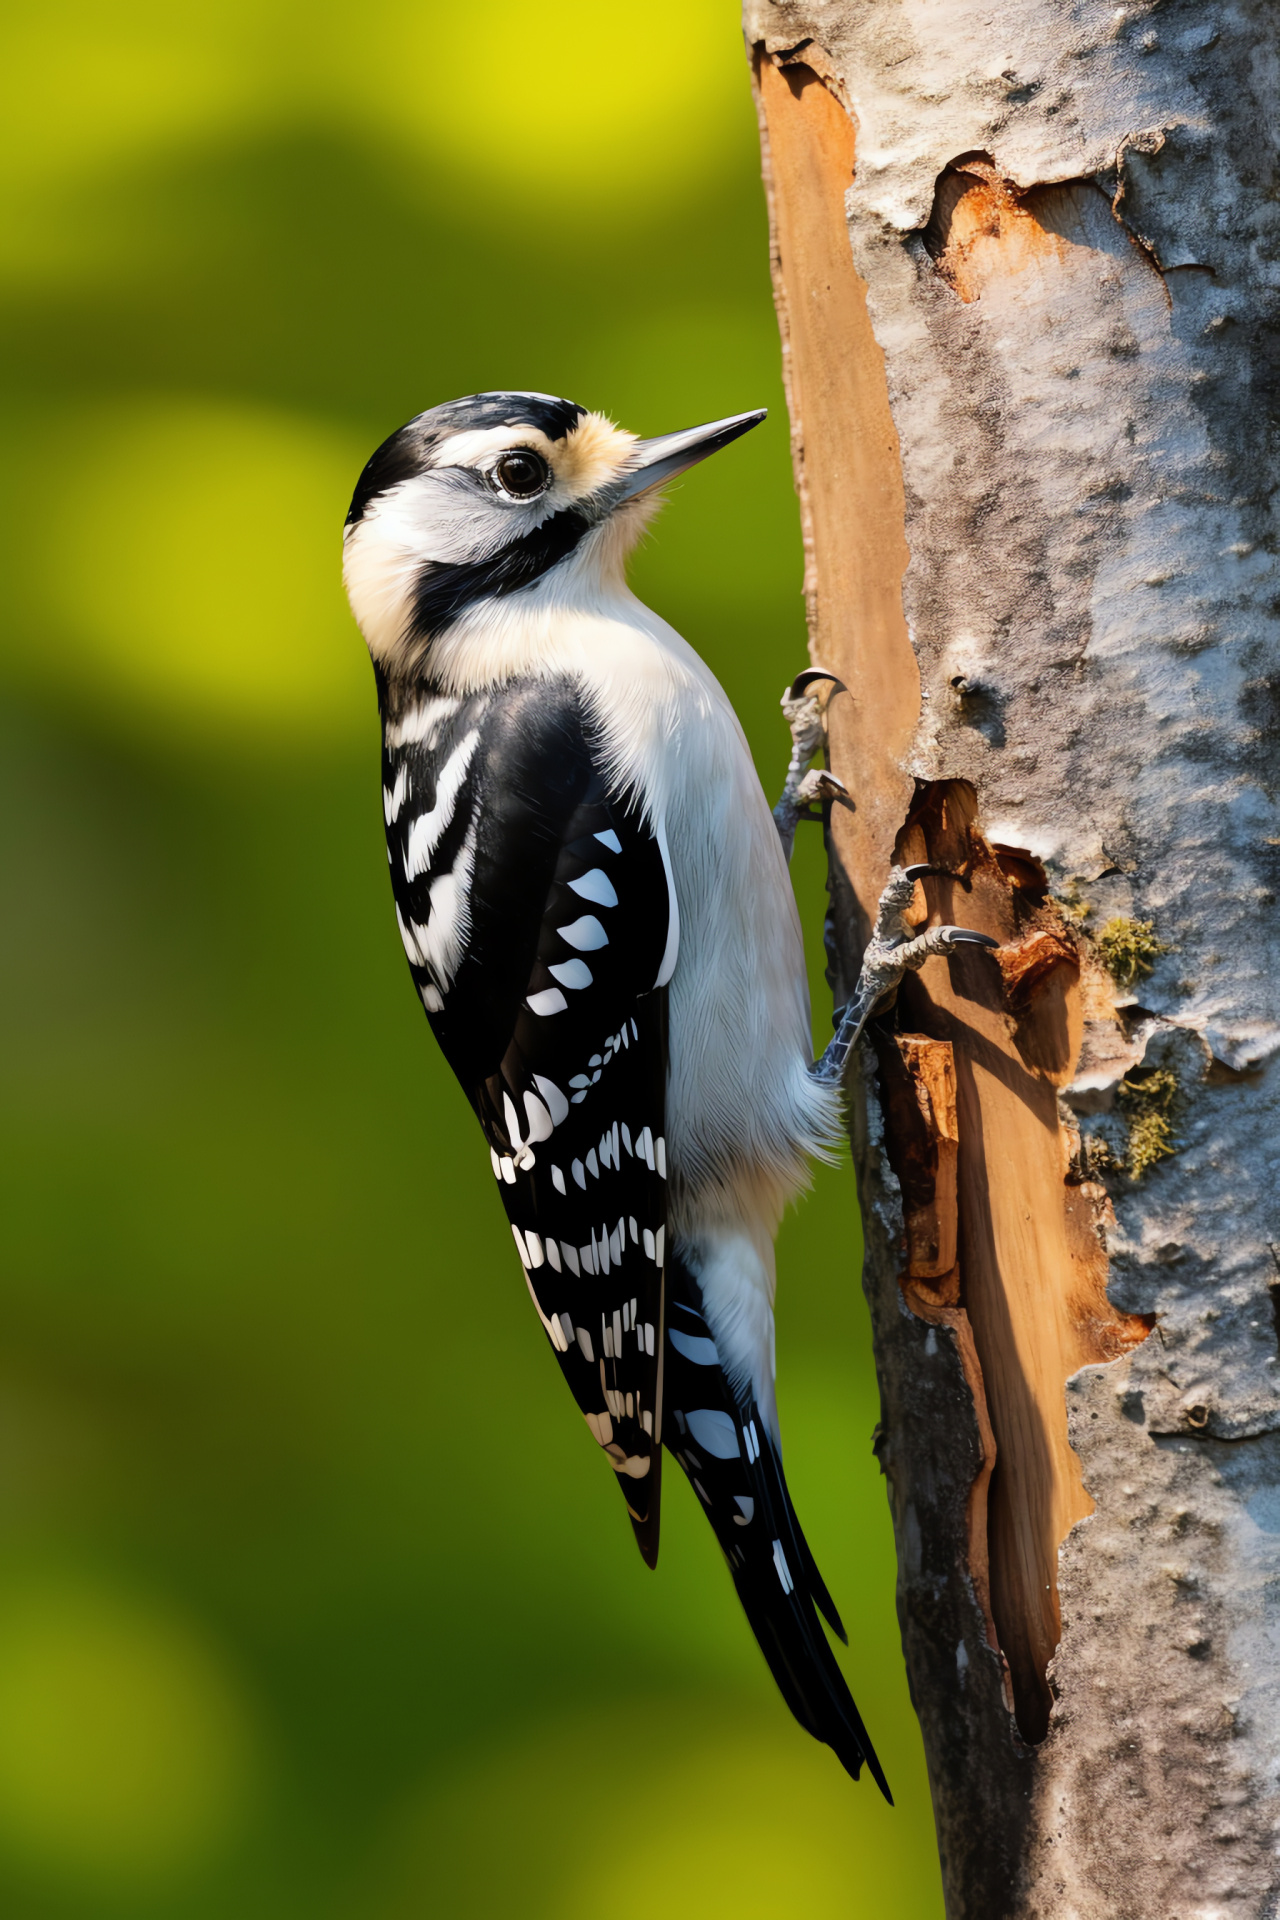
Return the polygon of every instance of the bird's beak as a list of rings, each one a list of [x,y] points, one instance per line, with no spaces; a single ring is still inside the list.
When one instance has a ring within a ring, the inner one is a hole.
[[[763,420],[767,410],[759,409],[690,429],[636,442],[631,452],[628,469],[621,478],[617,504],[675,477],[744,434]]]

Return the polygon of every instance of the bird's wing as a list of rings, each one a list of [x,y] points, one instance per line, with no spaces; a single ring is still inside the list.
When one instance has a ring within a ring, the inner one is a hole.
[[[664,1103],[666,1073],[666,980],[673,962],[675,911],[661,838],[635,801],[610,792],[599,748],[572,683],[521,684],[459,702],[440,699],[385,725],[384,794],[393,885],[406,953],[437,1038],[480,1118],[531,1296],[574,1398],[617,1473],[643,1554],[652,1565],[657,1552],[666,1202]]]

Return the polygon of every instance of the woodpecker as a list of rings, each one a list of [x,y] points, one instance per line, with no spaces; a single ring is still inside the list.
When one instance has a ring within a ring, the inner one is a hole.
[[[786,1491],[775,1394],[774,1241],[783,1211],[838,1135],[842,1066],[870,1011],[891,999],[903,969],[972,935],[942,927],[914,939],[905,917],[918,870],[891,875],[860,988],[816,1068],[800,925],[787,865],[791,833],[814,797],[840,797],[839,782],[805,771],[821,743],[813,696],[799,683],[786,699],[796,750],[775,823],[729,699],[693,648],[628,590],[624,564],[670,480],[760,423],[763,409],[645,441],[572,402],[537,393],[491,392],[430,408],[383,441],[358,478],[344,534],[344,584],[374,664],[382,728],[383,803],[395,912],[413,980],[438,1044],[477,1114],[533,1305],[575,1401],[618,1480],[642,1556],[653,1567],[658,1551],[662,1446],[676,1457],[715,1532],[752,1629],[792,1713],[857,1778],[864,1761],[887,1800],[888,1784],[817,1615],[846,1638]]]

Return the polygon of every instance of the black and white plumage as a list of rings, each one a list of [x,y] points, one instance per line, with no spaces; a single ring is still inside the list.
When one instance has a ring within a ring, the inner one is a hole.
[[[664,1106],[666,1055],[664,976],[671,922],[666,871],[652,828],[635,807],[610,796],[581,696],[572,681],[522,681],[460,700],[436,699],[427,731],[388,729],[384,744],[384,805],[398,918],[412,972],[440,1045],[478,1114],[532,1297],[574,1397],[618,1473],[643,1552],[656,1559],[663,1273],[666,1236]]]
[[[784,854],[736,717],[705,663],[625,587],[624,560],[655,504],[658,485],[757,422],[759,413],[643,443],[571,403],[535,394],[480,394],[421,415],[383,444],[360,477],[345,532],[345,583],[375,664],[383,726],[384,809],[397,918],[414,981],[439,1043],[477,1113],[534,1305],[575,1400],[616,1473],[644,1558],[657,1557],[661,1446],[674,1453],[713,1525],[760,1646],[794,1714],[857,1777],[864,1759],[887,1796],[883,1775],[824,1634],[817,1608],[842,1632],[785,1490],[774,1391],[773,1244],[782,1211],[837,1130],[836,1091],[813,1078],[802,940]]]

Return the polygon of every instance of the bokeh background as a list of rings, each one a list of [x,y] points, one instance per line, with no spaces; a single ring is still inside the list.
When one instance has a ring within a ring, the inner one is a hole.
[[[804,659],[800,540],[789,466],[754,119],[734,0],[658,0],[651,4],[285,0],[46,0],[3,25],[3,558],[4,1126],[0,1323],[0,1912],[16,1920],[408,1920],[419,1915],[913,1920],[941,1913],[927,1789],[894,1623],[892,1534],[870,1444],[876,1413],[850,1170],[826,1171],[781,1236],[780,1392],[790,1476],[804,1522],[852,1633],[847,1668],[899,1798],[892,1812],[792,1725],[744,1625],[715,1545],[680,1475],[669,1475],[661,1569],[645,1572],[606,1470],[543,1348],[469,1112],[436,1055],[402,961],[384,872],[372,676],[339,590],[339,530],[356,471],[377,441],[421,407],[484,387],[563,392],[650,434],[767,402],[768,426],[681,484],[636,564],[637,587],[709,657],[739,709],[769,788],[786,760],[777,692]],[[796,866],[823,1032],[821,848],[804,835]]]

